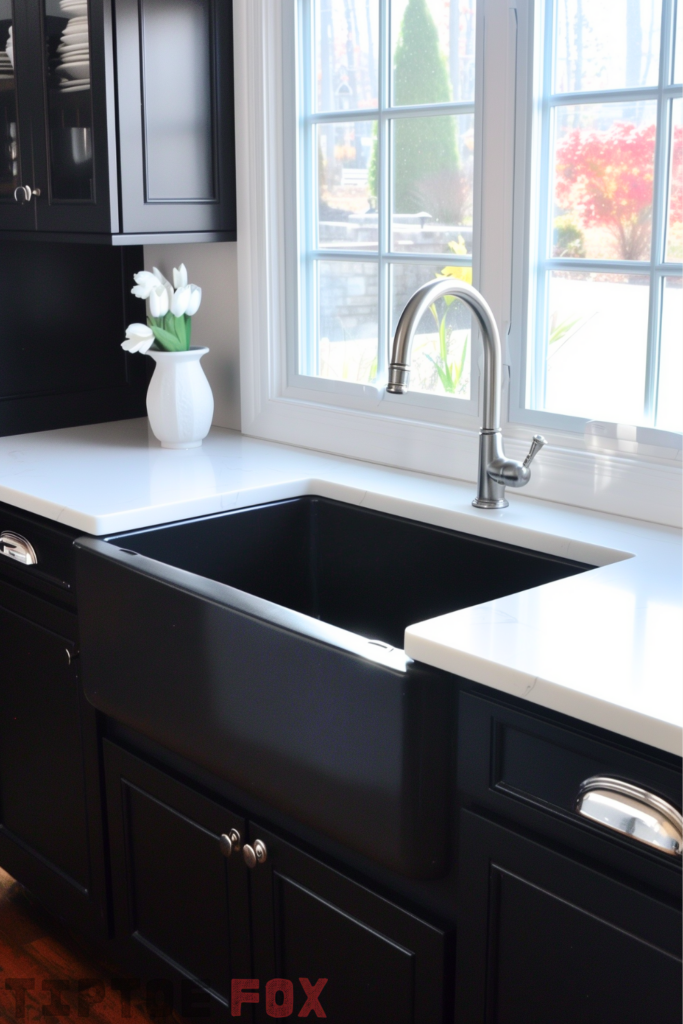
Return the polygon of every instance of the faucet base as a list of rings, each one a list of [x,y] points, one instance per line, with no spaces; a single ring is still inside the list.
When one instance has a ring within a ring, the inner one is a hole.
[[[476,498],[471,502],[474,507],[486,509],[500,509],[508,507],[509,503],[506,499],[498,500],[480,498]]]

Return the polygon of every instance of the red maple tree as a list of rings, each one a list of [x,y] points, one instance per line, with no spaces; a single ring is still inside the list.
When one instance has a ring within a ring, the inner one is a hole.
[[[614,235],[620,259],[635,260],[648,258],[650,243],[656,127],[652,125],[641,127],[628,123],[616,123],[607,131],[572,130],[561,141],[556,154],[556,201],[563,209],[575,211],[583,228],[605,227]],[[670,198],[670,223],[680,223],[683,218],[683,184],[681,174],[683,155],[683,127],[676,126],[673,133],[672,174]]]

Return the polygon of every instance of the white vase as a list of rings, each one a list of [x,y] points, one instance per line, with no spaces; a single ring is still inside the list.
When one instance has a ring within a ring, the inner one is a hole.
[[[208,352],[209,348],[193,348],[180,352],[148,351],[156,364],[148,389],[146,402],[149,421],[153,432],[163,448],[182,449],[198,447],[209,431],[213,417],[214,403],[212,392],[200,362],[201,358]]]

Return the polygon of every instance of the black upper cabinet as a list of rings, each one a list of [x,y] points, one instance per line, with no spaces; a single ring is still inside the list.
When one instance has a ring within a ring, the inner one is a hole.
[[[215,0],[116,0],[116,24],[119,73],[118,86],[121,159],[120,178],[124,232],[201,232],[224,231],[235,233],[233,100],[232,91],[232,2]]]
[[[15,191],[25,181],[34,182],[33,155],[30,108],[30,80],[15,73],[15,66],[21,65],[27,71],[23,44],[27,37],[26,26],[26,5],[18,0],[0,0],[0,227],[7,230],[30,231],[35,228],[35,209],[31,203],[20,203],[15,200]]]
[[[231,0],[57,0],[0,0],[0,230],[7,237],[39,237],[126,244],[157,240],[231,240],[236,238]],[[14,49],[6,56],[11,27]]]

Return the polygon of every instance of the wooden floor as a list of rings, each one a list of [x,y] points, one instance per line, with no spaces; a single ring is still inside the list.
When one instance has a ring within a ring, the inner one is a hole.
[[[99,960],[55,919],[48,915],[28,893],[0,868],[0,1022],[11,1024],[21,1021],[53,1020],[68,1017],[91,1021],[95,1024],[110,1024],[125,1017],[131,1024],[150,1024],[142,993],[132,993],[130,1007],[122,1008],[121,993],[113,990],[110,979],[125,976],[116,966]]]

